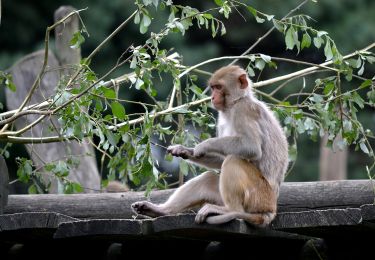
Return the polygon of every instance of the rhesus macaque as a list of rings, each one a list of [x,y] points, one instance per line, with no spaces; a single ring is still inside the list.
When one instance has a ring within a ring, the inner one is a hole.
[[[181,145],[173,145],[167,148],[169,153],[205,167],[219,169],[221,170],[220,176],[210,170],[190,180],[176,190],[165,203],[159,204],[143,201],[133,203],[132,208],[136,213],[155,217],[183,212],[200,207],[195,219],[196,223],[206,222],[212,224],[221,224],[237,218],[243,219],[251,224],[263,226],[268,225],[275,217],[280,185],[284,178],[288,163],[288,147],[287,140],[279,123],[270,109],[253,95],[252,84],[244,69],[237,66],[228,66],[217,70],[209,80],[209,85],[212,91],[212,105],[218,110],[217,137],[208,139],[200,143],[194,148],[188,148]]]

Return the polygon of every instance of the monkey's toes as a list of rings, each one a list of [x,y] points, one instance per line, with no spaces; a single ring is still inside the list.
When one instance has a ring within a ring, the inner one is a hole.
[[[207,216],[204,214],[197,213],[196,217],[195,218],[195,223],[200,224],[204,222]]]
[[[131,208],[133,212],[138,214],[142,214],[144,206],[144,203],[141,201],[137,202],[136,202],[132,204],[131,203]]]
[[[140,202],[136,202],[131,205],[132,211],[137,214],[144,215],[151,217],[159,217],[157,216],[165,215],[158,207],[158,206],[148,201],[138,201]]]

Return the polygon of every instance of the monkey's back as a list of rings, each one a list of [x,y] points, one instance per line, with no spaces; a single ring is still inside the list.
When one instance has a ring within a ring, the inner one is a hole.
[[[288,144],[287,139],[279,121],[276,118],[274,113],[262,102],[257,99],[255,103],[259,112],[259,119],[257,120],[260,128],[262,141],[262,157],[257,163],[260,170],[264,176],[275,190],[278,196],[280,182],[281,183],[284,179],[288,164]]]

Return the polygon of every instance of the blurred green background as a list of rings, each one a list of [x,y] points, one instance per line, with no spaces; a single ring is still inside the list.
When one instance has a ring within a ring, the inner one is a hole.
[[[53,24],[53,12],[62,5],[71,5],[79,9],[89,7],[81,15],[90,35],[82,47],[83,57],[87,55],[110,33],[136,9],[132,1],[120,0],[103,1],[97,0],[83,1],[63,0],[49,1],[10,0],[2,2],[2,19],[0,29],[0,70],[5,70],[23,56],[36,50],[42,49],[46,26]],[[375,0],[342,0],[336,1],[322,0],[317,3],[310,2],[299,11],[310,16],[315,20],[311,23],[315,28],[329,32],[343,54],[349,53],[362,48],[375,41]],[[182,54],[184,64],[192,65],[210,58],[226,55],[238,55],[245,51],[256,39],[264,34],[273,25],[269,23],[257,24],[249,14],[242,12],[242,16],[237,13],[233,13],[230,19],[224,21],[228,32],[225,36],[212,39],[210,31],[194,29],[187,31],[184,37],[177,34],[169,36],[163,43],[164,48],[173,49]],[[107,45],[93,60],[92,67],[96,73],[100,75],[113,66],[120,55],[131,44],[138,45],[144,42],[150,31],[144,35],[140,34],[137,24],[131,23]],[[296,166],[286,179],[290,181],[304,181],[317,180],[319,172],[319,143],[313,142],[306,136],[301,136],[298,142],[298,157]],[[281,34],[274,32],[253,51],[269,55],[293,58],[318,63],[324,61],[322,50],[318,51],[314,49],[303,51],[296,57],[296,51],[286,51],[284,40]],[[247,1],[247,3],[262,11],[280,18],[297,5],[301,1],[289,0],[279,1],[275,0]],[[355,152],[351,150],[348,159],[348,178],[367,178],[365,165],[370,162],[368,157],[360,152]],[[268,70],[260,76],[261,80],[302,68],[297,66],[290,67],[286,64],[279,64],[277,71]],[[365,126],[375,132],[375,115],[374,110],[362,111],[360,117]],[[157,31],[165,24],[168,12],[153,12],[154,17],[151,31]],[[188,5],[204,10],[215,5],[212,1],[179,1],[184,5]],[[283,91],[290,93],[299,91],[303,80],[295,80]],[[19,156],[25,156],[25,151],[19,146],[14,146],[11,151]],[[204,68],[211,71],[226,63],[214,63]],[[366,76],[373,77],[375,72],[373,68],[366,68]],[[163,98],[170,89],[166,88],[160,90],[158,98]],[[1,89],[0,101],[5,104],[3,89]],[[120,70],[111,76],[117,76],[126,71]],[[10,163],[10,167],[15,166]]]

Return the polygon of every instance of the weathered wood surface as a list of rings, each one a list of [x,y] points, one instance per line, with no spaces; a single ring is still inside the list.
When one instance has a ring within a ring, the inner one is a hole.
[[[7,205],[9,189],[9,178],[7,166],[3,156],[0,155],[0,214],[2,214],[6,205]]]
[[[83,238],[98,239],[110,241],[118,239],[180,239],[211,241],[229,241],[234,238],[241,239],[252,239],[261,238],[265,239],[308,240],[314,237],[338,237],[345,235],[375,234],[375,225],[368,225],[363,215],[362,208],[312,210],[312,211],[279,213],[269,227],[263,228],[254,227],[241,220],[235,220],[223,225],[198,224],[194,223],[195,214],[181,214],[150,219],[78,219],[52,212],[32,212],[0,215],[0,236],[1,240],[7,240],[7,235],[12,235],[12,240],[19,241],[32,238],[45,239],[56,239]],[[366,205],[367,218],[375,221],[375,205]],[[30,230],[27,234],[23,234],[21,230]]]
[[[74,218],[57,213],[47,212],[49,213],[33,212],[29,212],[25,213],[7,214],[0,216],[0,231],[8,231],[25,229],[40,228],[46,229],[47,228],[53,229],[57,229],[60,224],[64,222],[69,222],[80,221]]]
[[[136,219],[96,219],[84,220],[77,222],[69,222],[61,223],[56,232],[53,238],[100,237],[108,239],[119,236],[136,238],[143,237],[150,238],[154,237],[163,238],[197,239],[204,240],[224,240],[236,237],[246,237],[250,238],[261,237],[289,239],[306,239],[308,237],[274,230],[267,228],[260,228],[254,227],[241,220],[236,220],[224,225],[197,224],[194,222],[195,214],[179,214],[172,216],[165,216],[157,218],[140,220]]]
[[[9,213],[32,212],[36,211],[45,212],[56,212],[78,218],[131,218],[133,215],[130,206],[133,202],[146,199],[143,192],[127,192],[125,193],[85,194],[59,195],[10,195],[7,207],[6,206],[5,213]],[[312,210],[350,208],[359,208],[365,204],[373,204],[375,197],[373,183],[369,180],[348,180],[344,181],[308,182],[295,182],[283,183],[281,187],[278,208],[278,212],[296,212]],[[150,200],[157,203],[164,202],[174,190],[152,191]]]
[[[79,156],[80,162],[79,166],[71,171],[69,177],[70,180],[81,183],[87,193],[93,192],[100,189],[100,177],[96,162],[94,149],[87,139],[80,143],[73,140],[59,143],[37,144],[30,144],[26,146],[32,160],[38,169],[45,162],[51,162],[66,158],[69,156]],[[41,79],[39,86],[31,97],[30,104],[36,104],[45,100],[55,95],[57,90],[58,83],[61,76],[65,76],[72,71],[69,69],[62,69],[78,64],[81,58],[80,49],[71,49],[69,42],[74,32],[78,30],[78,19],[76,15],[66,21],[56,29],[56,48],[59,59],[51,52],[49,52],[47,69]],[[10,70],[17,89],[16,93],[6,89],[6,103],[9,110],[17,109],[30,91],[31,87],[42,67],[44,56],[44,51],[39,51],[26,56],[14,65]],[[59,135],[59,124],[56,117],[49,117],[33,127],[27,132],[23,136],[43,137]],[[25,126],[38,119],[40,115],[29,115],[18,119],[15,123],[17,129],[21,129]],[[55,14],[55,19],[59,20],[75,9],[66,5],[58,9]],[[45,175],[52,184],[50,191],[52,193],[58,193],[58,184],[55,178],[49,175]]]

